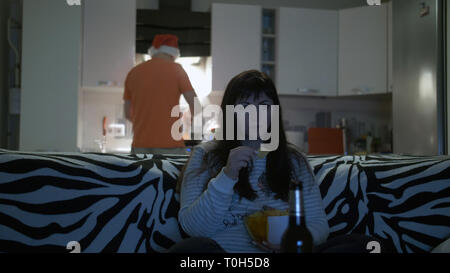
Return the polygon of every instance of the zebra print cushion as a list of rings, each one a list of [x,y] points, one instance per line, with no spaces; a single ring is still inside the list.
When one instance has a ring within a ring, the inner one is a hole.
[[[163,252],[176,242],[188,237],[178,224],[179,195],[175,193],[176,178],[189,157],[181,155],[128,155],[61,153],[23,153],[0,150],[0,252],[68,252],[66,245],[71,241],[79,242],[82,252]],[[390,156],[308,156],[319,183],[331,231],[330,238],[342,234],[363,233],[377,237],[382,243],[383,248],[400,252],[424,252],[439,244],[450,235],[450,174],[449,157],[415,157],[390,155]]]
[[[313,167],[324,201],[324,205],[331,231],[330,237],[353,233],[370,235],[376,237],[380,242],[385,251],[396,252],[428,252],[450,236],[450,157],[445,156],[425,157],[427,156],[372,155],[368,156],[337,156],[333,157],[315,156],[309,156],[310,163]]]
[[[150,155],[126,156],[103,154],[79,154],[75,153],[57,154],[22,153],[3,151],[0,155],[0,252],[67,252],[66,245],[71,241],[79,242],[82,252],[162,252],[181,239],[188,237],[178,225],[177,217],[179,206],[178,196],[175,192],[176,180],[180,170],[187,160],[187,156]]]

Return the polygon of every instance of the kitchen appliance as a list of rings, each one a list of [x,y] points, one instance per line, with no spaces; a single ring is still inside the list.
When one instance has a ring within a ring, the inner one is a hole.
[[[343,130],[338,128],[308,128],[308,154],[313,155],[340,155],[344,154],[344,143]]]
[[[393,7],[393,97],[393,152],[399,154],[426,155],[441,155],[447,153],[446,134],[446,114],[445,57],[445,19],[446,1],[440,0],[393,0]]]

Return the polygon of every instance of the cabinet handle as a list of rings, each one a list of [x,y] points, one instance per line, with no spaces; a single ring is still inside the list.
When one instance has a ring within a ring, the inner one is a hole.
[[[354,93],[361,94],[366,93],[370,93],[370,88],[366,88],[368,87],[364,88],[355,88],[351,89],[351,92]]]
[[[98,81],[98,86],[117,86],[117,82],[113,81]]]
[[[317,89],[305,88],[297,88],[297,92],[299,93],[308,94],[315,94],[321,92]]]

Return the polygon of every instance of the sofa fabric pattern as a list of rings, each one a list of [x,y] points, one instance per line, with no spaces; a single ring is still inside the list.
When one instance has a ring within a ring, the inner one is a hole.
[[[187,160],[186,156],[151,155],[129,156],[102,154],[46,154],[1,152],[0,157],[0,252],[70,252],[65,248],[70,241],[79,242],[82,253],[115,252],[163,252],[179,240],[188,237],[179,226],[177,219],[179,204],[178,196],[175,192],[177,176]]]
[[[188,157],[184,155],[124,155],[85,153],[28,153],[0,150],[0,252],[69,252],[66,245],[72,241],[78,242],[83,253],[112,252],[164,252],[175,243],[187,237],[177,221],[179,206],[179,196],[175,191],[177,178]],[[308,156],[320,188],[331,232],[329,238],[352,233],[371,235],[381,241],[382,250],[392,252],[427,252],[450,236],[450,157],[441,156],[425,157],[398,155],[371,155],[367,156]]]
[[[314,169],[316,180],[319,184],[330,228],[330,237],[354,233],[370,235],[382,242],[381,247],[390,252],[410,253],[427,252],[450,236],[450,157],[442,156],[371,155],[367,156],[308,156],[309,160]]]

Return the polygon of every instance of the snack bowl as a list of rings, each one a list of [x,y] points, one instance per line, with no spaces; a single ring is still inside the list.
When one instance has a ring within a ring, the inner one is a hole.
[[[267,210],[263,211],[259,211],[245,217],[244,222],[248,233],[252,240],[258,243],[262,243],[264,241],[268,241],[269,233],[269,224],[268,217],[275,216],[284,216],[282,218],[288,217],[288,210]],[[279,234],[280,239],[282,234]]]

